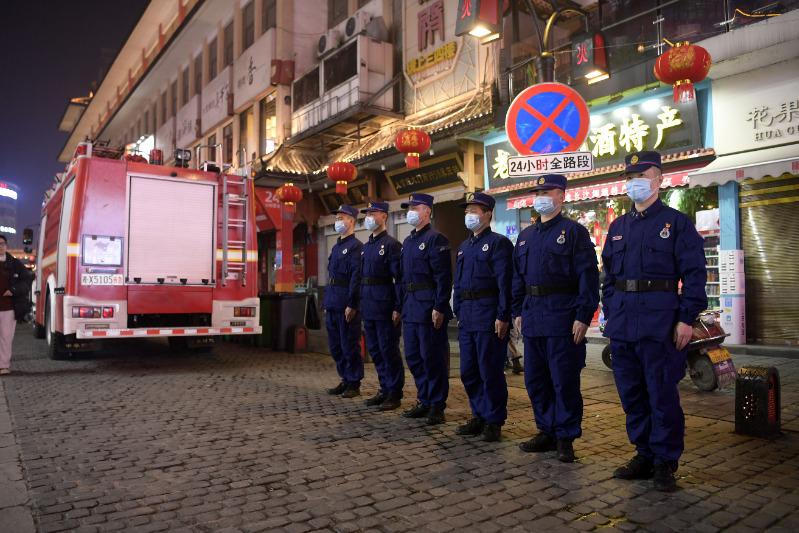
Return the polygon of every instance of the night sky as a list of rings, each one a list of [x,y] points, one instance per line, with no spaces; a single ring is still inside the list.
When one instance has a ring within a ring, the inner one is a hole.
[[[0,180],[12,181],[21,188],[17,214],[17,230],[20,237],[23,227],[38,224],[43,191],[50,185],[55,173],[64,170],[64,165],[57,162],[57,157],[67,138],[67,134],[56,130],[69,98],[88,94],[92,82],[99,82],[106,67],[110,65],[146,6],[148,0],[50,0],[2,0],[0,19],[0,101],[3,105],[0,133]]]

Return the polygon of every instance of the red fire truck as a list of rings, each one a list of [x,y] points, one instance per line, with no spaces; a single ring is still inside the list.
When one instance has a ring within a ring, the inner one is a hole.
[[[201,347],[213,343],[213,335],[260,334],[256,271],[258,257],[252,180],[218,171],[216,164],[206,162],[201,169],[152,165],[140,156],[122,156],[122,151],[86,141],[78,145],[73,159],[45,195],[37,257],[35,332],[38,337],[47,339],[50,356],[58,359],[80,350],[90,349],[93,341],[122,338],[167,337],[174,347]]]

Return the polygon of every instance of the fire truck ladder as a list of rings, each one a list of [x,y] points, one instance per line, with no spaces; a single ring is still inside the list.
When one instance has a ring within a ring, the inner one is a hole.
[[[222,228],[222,285],[226,287],[228,279],[234,279],[239,278],[242,286],[246,286],[248,243],[248,233],[250,209],[249,181],[247,177],[235,176],[239,179],[232,179],[226,174],[222,174],[222,214],[220,224]],[[242,236],[238,241],[229,238],[230,229],[239,229]],[[244,215],[235,215],[231,212],[235,209],[240,209]],[[231,189],[238,190],[238,192],[230,192]]]

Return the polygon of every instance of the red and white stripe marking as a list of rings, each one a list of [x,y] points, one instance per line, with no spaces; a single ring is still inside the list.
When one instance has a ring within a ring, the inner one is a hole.
[[[197,336],[220,335],[247,334],[260,334],[263,328],[259,327],[231,327],[209,328],[152,328],[118,329],[80,330],[76,333],[78,339],[103,338],[134,337],[155,337],[178,336]]]

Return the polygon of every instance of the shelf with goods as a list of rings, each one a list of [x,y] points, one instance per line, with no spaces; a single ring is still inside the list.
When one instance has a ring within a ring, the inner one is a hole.
[[[704,239],[704,250],[706,261],[707,277],[706,288],[706,292],[708,299],[708,309],[716,311],[721,311],[720,288],[719,259],[719,234],[716,230],[712,232],[701,232]]]

